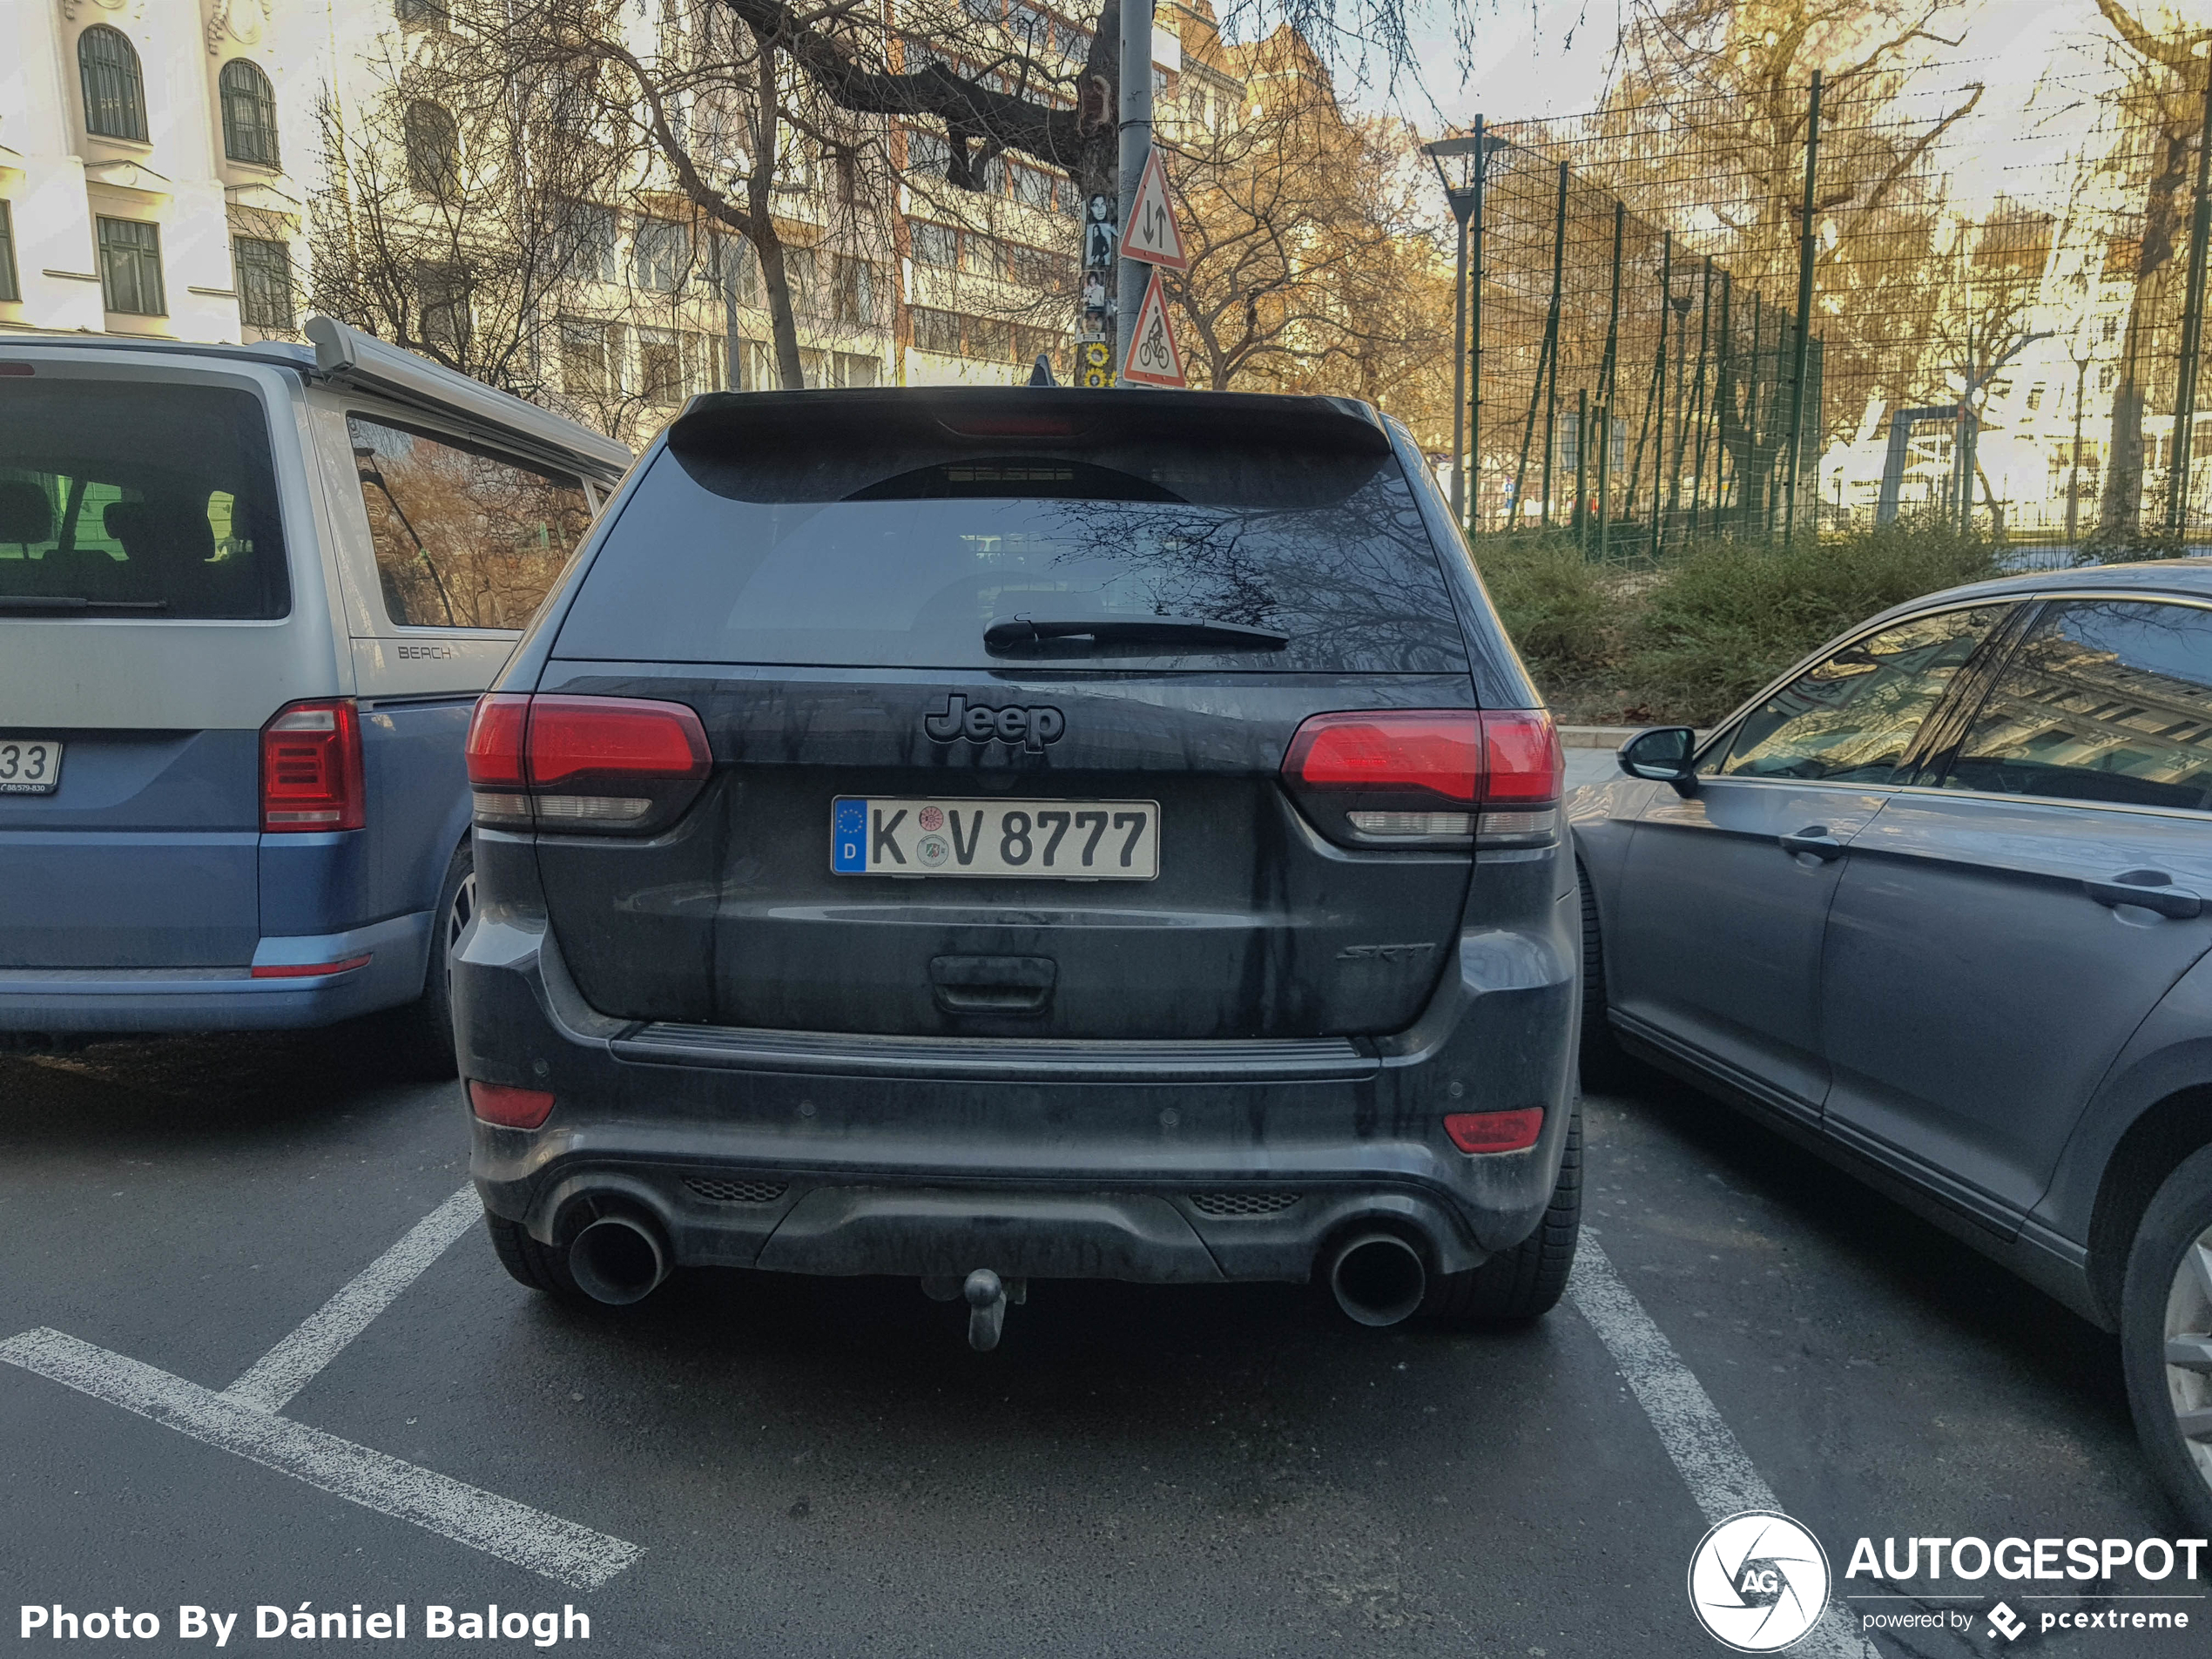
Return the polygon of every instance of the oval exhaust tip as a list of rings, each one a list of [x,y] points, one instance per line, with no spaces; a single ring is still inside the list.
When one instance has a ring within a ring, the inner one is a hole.
[[[627,1216],[605,1216],[589,1224],[570,1243],[566,1258],[569,1271],[579,1288],[596,1300],[611,1306],[637,1303],[652,1291],[667,1277],[667,1254],[653,1229]]]
[[[1357,1323],[1373,1327],[1389,1326],[1405,1320],[1419,1309],[1426,1295],[1426,1271],[1420,1253],[1406,1240],[1393,1233],[1377,1232],[1356,1236],[1338,1249],[1332,1258],[1328,1276],[1330,1288],[1341,1312]]]

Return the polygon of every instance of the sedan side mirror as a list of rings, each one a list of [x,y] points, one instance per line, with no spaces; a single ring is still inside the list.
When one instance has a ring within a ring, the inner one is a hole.
[[[1698,784],[1692,763],[1697,738],[1695,729],[1685,726],[1654,728],[1640,732],[1622,745],[1616,754],[1621,770],[1627,775],[1638,779],[1667,782],[1684,797],[1695,792]]]

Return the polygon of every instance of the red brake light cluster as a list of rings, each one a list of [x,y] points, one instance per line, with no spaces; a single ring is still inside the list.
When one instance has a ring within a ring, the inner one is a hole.
[[[711,768],[711,755],[698,714],[686,705],[658,700],[495,692],[478,699],[467,741],[467,761],[478,823],[488,827],[536,827],[541,830],[642,830],[664,826],[688,806]]]
[[[280,711],[262,729],[260,760],[261,826],[265,833],[360,829],[365,825],[364,768],[357,708],[351,698],[294,703]]]
[[[1465,846],[1478,837],[1484,844],[1539,843],[1556,833],[1556,808],[1563,786],[1563,757],[1551,718],[1543,711],[1386,710],[1313,715],[1298,726],[1282,765],[1285,783],[1323,833],[1341,844],[1358,846]]]

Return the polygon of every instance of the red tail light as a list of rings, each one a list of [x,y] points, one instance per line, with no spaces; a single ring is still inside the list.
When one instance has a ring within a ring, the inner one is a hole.
[[[1447,1114],[1443,1120],[1447,1134],[1463,1153],[1480,1154],[1521,1150],[1534,1145],[1541,1135],[1545,1116],[1541,1107],[1493,1112]]]
[[[520,789],[525,785],[523,746],[530,699],[526,694],[491,693],[480,697],[473,713],[466,741],[467,772],[471,786]]]
[[[469,730],[468,761],[478,823],[492,827],[536,826],[543,830],[631,830],[664,826],[689,804],[711,768],[711,754],[698,715],[685,705],[644,699],[502,693],[480,698]]]
[[[467,1084],[473,1113],[482,1121],[503,1127],[532,1130],[541,1127],[550,1116],[556,1096],[550,1092],[491,1083],[471,1079]]]
[[[266,833],[359,829],[365,824],[365,794],[362,753],[357,710],[352,698],[292,704],[271,718],[261,732],[261,828]]]
[[[1286,786],[1323,833],[1341,844],[1353,846],[1465,846],[1480,833],[1484,842],[1548,840],[1555,829],[1555,812],[1563,780],[1563,760],[1551,718],[1542,711],[1387,711],[1320,714],[1305,719],[1293,737],[1281,769]]]

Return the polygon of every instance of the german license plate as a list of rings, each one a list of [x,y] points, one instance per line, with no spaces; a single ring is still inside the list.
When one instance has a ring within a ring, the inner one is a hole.
[[[840,874],[1140,880],[1154,879],[1158,872],[1159,808],[1156,802],[1048,799],[1001,800],[839,798],[833,802],[833,870]]]
[[[47,794],[57,787],[64,749],[63,743],[51,739],[0,738],[0,794]]]

